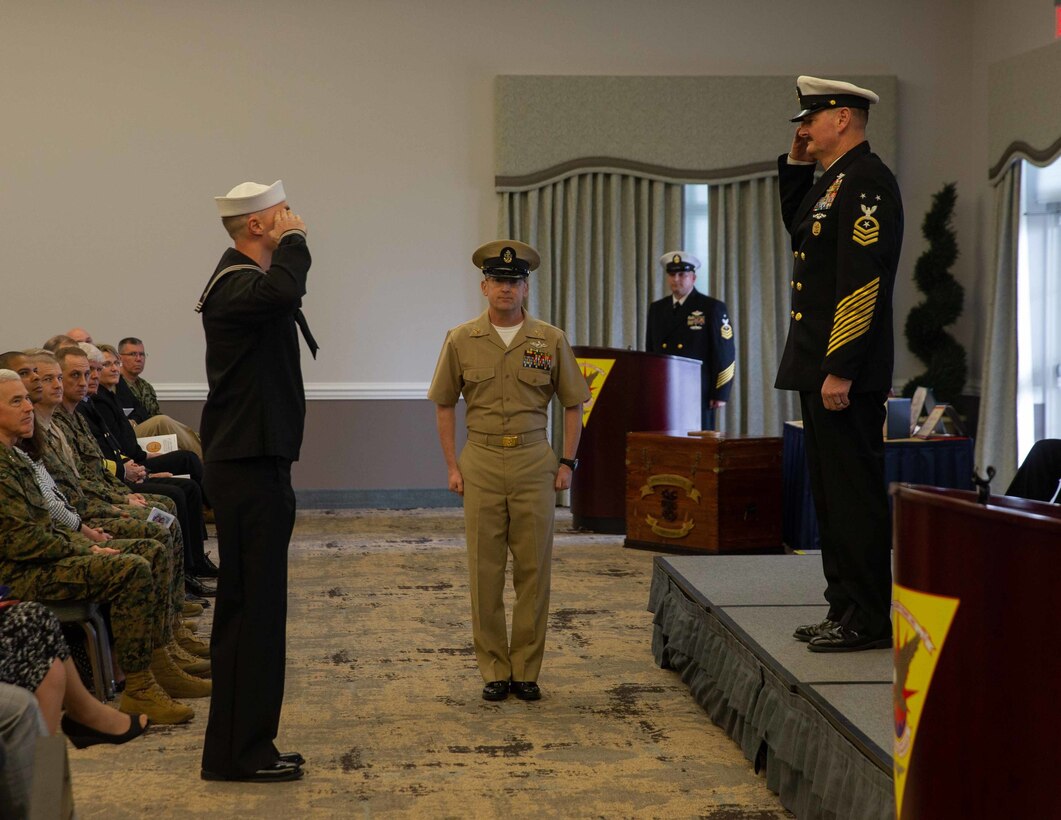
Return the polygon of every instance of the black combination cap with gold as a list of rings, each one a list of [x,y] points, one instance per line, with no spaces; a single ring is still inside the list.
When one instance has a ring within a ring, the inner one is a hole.
[[[798,122],[808,116],[821,110],[846,107],[868,110],[869,105],[879,103],[879,96],[874,92],[847,82],[801,75],[797,79],[797,93],[801,111],[789,121]]]
[[[472,256],[473,263],[486,276],[497,279],[526,279],[530,271],[536,270],[540,264],[540,256],[536,250],[528,244],[513,239],[503,239],[487,243],[479,247]]]

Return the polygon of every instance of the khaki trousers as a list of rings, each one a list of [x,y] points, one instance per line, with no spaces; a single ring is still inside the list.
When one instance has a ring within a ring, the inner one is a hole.
[[[465,485],[464,506],[471,592],[473,641],[476,657],[484,682],[503,680],[536,681],[543,659],[548,612],[555,504],[554,484],[559,463],[547,439],[520,447],[506,448],[468,442],[458,459]],[[515,593],[511,637],[509,642],[503,596],[508,552],[513,556],[513,582]]]
[[[135,434],[139,437],[145,437],[170,434],[176,434],[178,449],[193,452],[202,460],[203,456],[201,441],[197,433],[190,427],[166,415],[157,415],[149,418],[143,422],[134,425]]]

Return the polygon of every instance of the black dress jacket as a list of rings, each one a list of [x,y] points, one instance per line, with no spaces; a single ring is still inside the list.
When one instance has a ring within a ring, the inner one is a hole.
[[[673,297],[669,295],[651,304],[648,311],[645,349],[649,352],[670,354],[698,359],[702,362],[702,400],[727,401],[732,386],[735,369],[735,351],[734,334],[725,303],[693,289],[676,311],[673,306]]]
[[[892,295],[903,235],[903,209],[899,188],[891,172],[865,141],[844,154],[815,182],[813,165],[789,165],[785,154],[778,161],[781,206],[784,223],[790,234],[794,263],[790,284],[792,296],[789,333],[775,383],[775,388],[817,392],[828,374],[852,380],[851,392],[885,391],[891,388],[894,355]]]
[[[290,231],[280,240],[268,271],[260,271],[253,260],[234,248],[225,251],[214,273],[238,264],[256,268],[237,270],[219,278],[202,305],[202,318],[206,341],[206,367],[209,390],[200,425],[205,462],[269,456],[298,460],[304,429],[305,403],[296,318],[304,295],[311,258],[304,234]]]

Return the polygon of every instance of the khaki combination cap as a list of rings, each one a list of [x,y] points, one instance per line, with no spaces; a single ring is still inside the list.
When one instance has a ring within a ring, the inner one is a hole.
[[[474,265],[486,275],[496,278],[508,278],[513,279],[526,278],[529,272],[537,269],[540,264],[540,256],[536,250],[528,244],[512,239],[503,239],[490,242],[481,246],[473,253],[472,260]]]

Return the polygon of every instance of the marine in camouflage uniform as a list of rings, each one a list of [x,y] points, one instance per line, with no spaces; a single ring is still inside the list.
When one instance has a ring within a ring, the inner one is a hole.
[[[162,543],[170,560],[167,573],[170,581],[164,602],[173,616],[167,621],[166,644],[171,638],[171,624],[182,612],[184,596],[183,547],[179,525],[175,520],[172,529],[142,518],[149,510],[128,505],[120,506],[89,495],[82,490],[80,480],[73,467],[63,456],[55,430],[46,428],[42,443],[41,457],[46,468],[60,490],[85,524],[102,530],[118,539],[149,539]]]
[[[137,672],[149,669],[153,647],[163,646],[167,615],[158,603],[169,585],[168,556],[160,543],[148,539],[111,541],[107,544],[122,552],[118,555],[95,554],[92,549],[93,542],[79,533],[66,533],[54,527],[30,465],[6,445],[0,445],[0,529],[5,535],[0,552],[0,576],[12,589],[16,597],[27,600],[89,600],[109,602],[112,607],[112,623],[118,662],[126,672]]]

